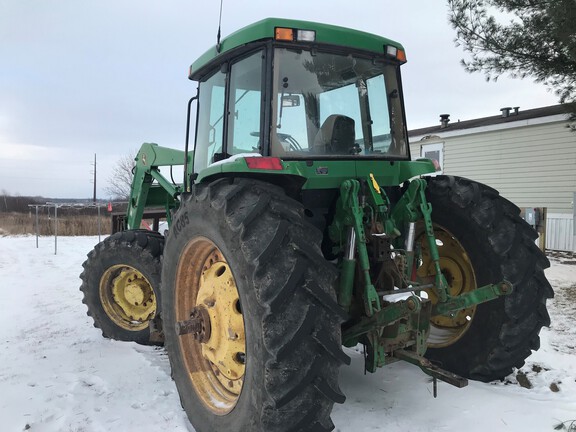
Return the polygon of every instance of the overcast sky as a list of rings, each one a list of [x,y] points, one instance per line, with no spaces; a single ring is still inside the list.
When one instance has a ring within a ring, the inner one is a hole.
[[[215,42],[220,1],[169,0],[0,0],[0,189],[12,194],[65,198],[92,197],[92,162],[97,152],[98,198],[108,198],[104,190],[111,168],[118,159],[146,142],[183,149],[187,100],[195,93],[196,85],[187,79],[188,66]],[[515,106],[526,109],[557,104],[557,99],[542,84],[504,78],[487,84],[482,74],[466,74],[458,62],[465,55],[453,44],[454,32],[448,22],[445,2],[436,0],[366,0],[356,3],[345,0],[318,1],[224,0],[222,27],[223,36],[257,20],[272,16],[324,22],[375,33],[401,42],[406,48],[408,63],[403,66],[403,83],[409,129],[435,125],[441,113],[449,113],[454,121],[499,114],[500,107]]]

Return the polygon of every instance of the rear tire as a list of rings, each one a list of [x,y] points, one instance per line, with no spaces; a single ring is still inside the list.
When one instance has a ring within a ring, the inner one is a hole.
[[[223,179],[208,185],[195,185],[191,193],[184,196],[168,238],[164,258],[162,295],[166,346],[182,404],[194,428],[199,432],[250,432],[329,431],[333,429],[330,414],[333,404],[345,400],[338,387],[338,367],[350,359],[342,352],[340,326],[346,316],[336,302],[333,286],[336,270],[325,261],[320,251],[321,233],[306,221],[302,205],[286,197],[282,189],[266,183],[244,179]],[[242,344],[229,347],[239,353],[217,354],[218,347],[230,343],[224,340],[217,344],[210,339],[196,340],[189,334],[178,336],[175,324],[187,319],[191,308],[207,308],[210,314],[211,339],[223,328]],[[227,277],[229,269],[233,276],[222,287],[235,287],[238,296],[205,285],[218,283],[216,277]],[[220,315],[212,312],[216,303],[234,304],[239,297],[239,306],[222,308]],[[240,359],[241,367],[232,363],[231,358]],[[236,324],[239,312],[244,326]]]
[[[88,254],[88,258],[83,264],[84,270],[80,276],[82,283],[80,290],[84,293],[83,301],[88,309],[87,314],[93,318],[95,327],[100,328],[104,337],[124,341],[133,341],[143,345],[161,344],[163,340],[160,318],[160,297],[161,259],[164,246],[164,237],[156,232],[144,230],[128,230],[115,233],[101,242]],[[151,323],[155,330],[151,332]]]
[[[546,307],[546,299],[553,297],[553,291],[542,271],[549,266],[549,261],[533,242],[538,235],[519,215],[519,208],[500,196],[493,188],[462,178],[446,176],[428,178],[427,197],[432,206],[432,218],[436,230],[440,230],[446,238],[453,237],[466,253],[476,281],[475,286],[482,286],[506,279],[513,284],[515,290],[511,294],[477,306],[475,311],[470,314],[470,323],[451,340],[447,339],[437,348],[429,348],[426,356],[442,367],[460,375],[485,382],[502,378],[523,365],[526,358],[540,346],[539,333],[542,326],[549,326],[550,320]],[[436,328],[432,327],[431,339]],[[451,264],[455,260],[445,260]],[[465,280],[467,272],[462,272]],[[442,246],[439,250],[442,259]]]

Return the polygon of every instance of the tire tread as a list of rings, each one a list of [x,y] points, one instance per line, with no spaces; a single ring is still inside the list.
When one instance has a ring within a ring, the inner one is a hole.
[[[454,176],[438,176],[429,179],[427,192],[431,199],[439,200],[447,206],[459,207],[477,230],[485,232],[492,254],[497,257],[500,263],[499,270],[504,277],[514,284],[514,292],[505,298],[504,321],[500,334],[496,337],[485,364],[472,365],[469,377],[483,381],[489,381],[502,378],[511,373],[514,367],[521,367],[531,350],[539,347],[539,332],[542,326],[549,326],[550,320],[545,305],[546,299],[553,297],[553,291],[542,271],[550,265],[544,254],[534,243],[537,234],[520,216],[520,208],[499,195],[497,191],[485,185]]]

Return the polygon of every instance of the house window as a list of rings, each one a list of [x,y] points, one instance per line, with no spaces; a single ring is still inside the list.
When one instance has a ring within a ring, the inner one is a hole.
[[[444,143],[423,144],[421,147],[421,157],[429,159],[433,161],[435,165],[436,169],[436,174],[443,174],[444,162]]]

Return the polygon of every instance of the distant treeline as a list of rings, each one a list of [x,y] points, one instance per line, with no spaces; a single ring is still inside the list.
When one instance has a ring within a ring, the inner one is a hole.
[[[33,204],[44,204],[46,201],[46,199],[39,197],[15,196],[11,196],[3,193],[0,197],[0,212],[13,212],[24,213],[29,211],[28,205]]]
[[[0,194],[0,213],[24,213],[35,212],[35,208],[31,206],[46,206],[47,202],[59,204],[58,212],[67,212],[79,215],[98,215],[98,209],[92,203],[92,201],[87,199],[83,200],[74,199],[70,200],[66,199],[57,199],[40,197],[20,196],[13,196],[6,194]],[[122,212],[126,211],[126,203],[112,201],[111,205],[114,212]],[[108,204],[99,201],[101,215],[106,214]],[[39,212],[49,213],[55,211],[47,207],[44,210],[40,207]]]

